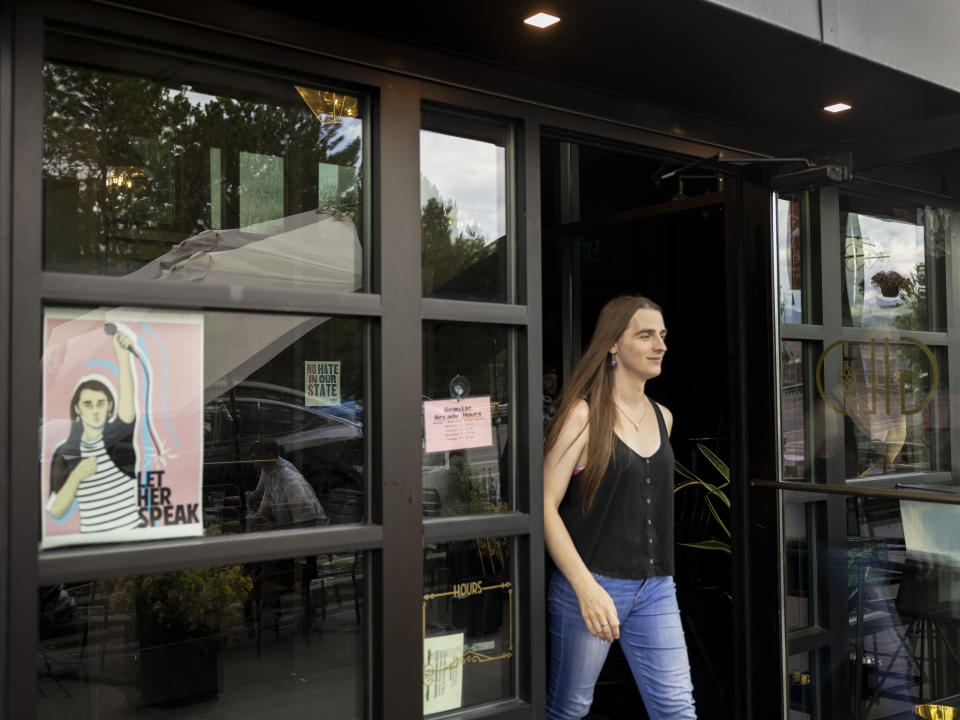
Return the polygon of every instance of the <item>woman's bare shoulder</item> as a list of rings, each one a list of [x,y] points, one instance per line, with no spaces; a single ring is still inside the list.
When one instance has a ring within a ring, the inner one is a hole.
[[[672,429],[673,420],[673,416],[670,410],[663,405],[657,401],[657,405],[660,411],[663,416],[666,427],[667,427],[668,435]]]
[[[589,407],[586,400],[580,399],[572,406],[564,419],[558,435],[558,443],[564,447],[579,446],[585,441],[587,435],[585,431],[589,423]]]
[[[578,430],[589,423],[589,406],[586,400],[581,398],[572,407],[570,412],[568,421],[573,423]]]

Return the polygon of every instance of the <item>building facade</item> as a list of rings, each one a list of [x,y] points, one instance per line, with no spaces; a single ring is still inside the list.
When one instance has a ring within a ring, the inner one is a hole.
[[[960,336],[953,324],[960,306],[959,53],[952,40],[960,9],[853,0],[584,3],[317,7],[303,3],[11,2],[2,4],[0,72],[0,402],[2,662],[0,697],[6,717],[257,716],[543,718],[547,666],[541,458],[545,427],[604,301],[621,293],[644,293],[664,306],[671,352],[650,394],[675,412],[677,579],[700,715],[705,718],[896,718],[960,694],[953,467],[960,467]],[[610,658],[593,709],[603,718],[634,716],[641,704],[621,659]],[[522,21],[539,10],[561,19],[540,30]]]

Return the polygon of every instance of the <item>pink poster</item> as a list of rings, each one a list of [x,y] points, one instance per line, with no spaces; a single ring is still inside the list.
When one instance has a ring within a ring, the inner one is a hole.
[[[490,446],[492,442],[491,407],[490,396],[434,401],[427,401],[423,403],[424,412],[425,448],[427,452],[438,452]]]
[[[130,541],[201,535],[203,531],[201,498],[203,446],[203,315],[127,309],[95,310],[47,309],[44,315],[43,387],[41,449],[42,549],[78,544]]]

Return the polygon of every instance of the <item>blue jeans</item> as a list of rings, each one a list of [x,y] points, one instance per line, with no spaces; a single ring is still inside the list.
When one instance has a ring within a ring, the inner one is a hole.
[[[651,720],[696,720],[688,660],[672,576],[659,576],[641,580],[610,578],[593,573],[594,577],[611,597],[618,612],[621,645]],[[548,594],[552,645],[546,716],[548,720],[577,720],[587,715],[591,706],[596,682],[611,645],[590,634],[583,619],[575,592],[561,572],[555,571]]]

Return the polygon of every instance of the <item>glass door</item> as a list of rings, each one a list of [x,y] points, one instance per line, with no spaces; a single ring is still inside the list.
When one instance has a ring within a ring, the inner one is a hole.
[[[960,441],[951,387],[957,384],[959,337],[950,309],[955,307],[958,267],[954,250],[960,219],[958,211],[927,202],[836,186],[775,195],[773,201],[779,339],[780,483],[754,483],[780,488],[785,715],[790,718],[893,718],[922,716],[926,705],[954,706],[960,687],[960,657],[957,652],[960,600],[960,510],[954,473]]]

